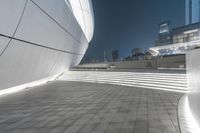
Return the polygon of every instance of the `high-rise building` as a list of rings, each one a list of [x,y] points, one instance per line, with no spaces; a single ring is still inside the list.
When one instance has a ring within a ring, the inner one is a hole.
[[[172,36],[171,31],[172,31],[171,27],[171,23],[168,21],[167,21],[160,23],[159,26],[158,40],[156,40],[156,44],[154,45],[159,46],[168,45],[172,43]]]
[[[187,25],[198,22],[200,22],[200,0],[185,0],[185,10],[186,24]]]

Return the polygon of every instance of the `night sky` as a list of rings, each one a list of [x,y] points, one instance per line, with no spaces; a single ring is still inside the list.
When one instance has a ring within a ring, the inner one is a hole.
[[[119,56],[124,57],[128,56],[133,48],[140,48],[144,50],[148,49],[148,48],[153,46],[157,36],[158,30],[158,24],[164,21],[169,20],[172,24],[173,27],[183,26],[185,22],[185,15],[184,6],[185,0],[92,0],[93,4],[94,11],[95,25],[95,30],[94,35],[87,52],[85,56],[91,59],[96,59],[101,60],[103,59],[104,51],[111,51],[115,49],[119,49]]]

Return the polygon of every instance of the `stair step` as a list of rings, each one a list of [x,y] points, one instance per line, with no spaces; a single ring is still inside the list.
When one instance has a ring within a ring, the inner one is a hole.
[[[85,72],[77,71],[70,71],[60,78],[61,80],[74,81],[85,82],[102,83],[120,85],[136,87],[139,87],[153,89],[168,90],[175,91],[179,91],[186,92],[188,87],[187,84],[187,78],[186,74],[178,74],[158,73],[149,73],[129,72],[97,72],[83,71]]]

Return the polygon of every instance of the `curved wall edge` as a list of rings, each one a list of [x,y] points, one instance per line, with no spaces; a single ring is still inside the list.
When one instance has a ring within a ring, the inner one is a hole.
[[[186,54],[186,63],[187,75],[189,92],[182,97],[179,104],[179,110],[178,108],[179,113],[179,117],[180,125],[182,132],[183,133],[199,133],[200,131],[200,63],[199,59],[200,55],[200,49],[196,49],[194,50],[188,51]]]
[[[7,88],[13,88],[11,87],[22,85],[59,74],[80,63],[88,47],[89,40],[86,37],[86,32],[82,31],[81,26],[77,21],[72,10],[71,4],[69,0],[67,0],[68,4],[67,5],[65,0],[20,0],[16,1],[12,0],[4,0],[0,2],[0,16],[1,20],[0,27],[0,52],[2,53],[0,57],[0,91],[1,91]],[[83,4],[87,5],[90,0],[84,0]],[[92,28],[94,23],[90,23]],[[90,25],[85,25],[89,26],[90,29]]]
[[[199,125],[198,124],[192,112],[191,111],[189,104],[188,95],[186,94],[184,95],[183,95],[179,101],[178,108],[178,117],[179,125],[181,132],[182,133],[199,133],[200,131]]]

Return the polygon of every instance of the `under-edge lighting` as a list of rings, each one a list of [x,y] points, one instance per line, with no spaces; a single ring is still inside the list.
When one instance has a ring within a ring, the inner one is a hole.
[[[28,83],[13,87],[1,90],[0,91],[0,96],[13,93],[20,91],[21,91],[27,88],[36,86],[47,83],[47,82],[55,80],[57,77],[61,75],[62,74],[57,74],[53,76],[52,76],[42,79]]]

